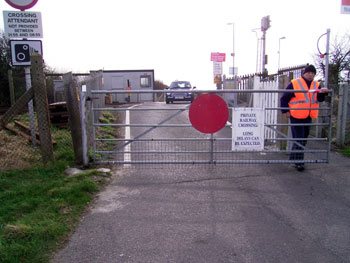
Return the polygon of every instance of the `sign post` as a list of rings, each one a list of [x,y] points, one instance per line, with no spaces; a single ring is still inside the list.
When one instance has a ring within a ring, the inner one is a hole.
[[[192,103],[189,110],[189,118],[192,125],[195,129],[203,133],[210,134],[210,163],[214,163],[214,133],[224,128],[227,122],[229,114],[228,108],[226,103],[220,96],[213,94],[203,94],[195,99]]]
[[[33,100],[30,100],[28,103],[28,110],[30,122],[31,135],[32,141],[32,145],[35,146],[36,144],[36,132],[34,119],[34,115]],[[25,72],[25,76],[26,90],[28,91],[31,87],[31,74],[30,67],[26,66],[27,67],[24,67]]]
[[[222,67],[222,62],[225,62],[226,54],[224,53],[212,52],[211,55],[211,61],[213,61],[213,65],[214,83],[216,84],[220,84],[221,80],[221,75],[223,74]]]
[[[31,88],[30,55],[34,52],[42,53],[41,40],[40,44],[31,42],[27,38],[43,38],[41,20],[41,12],[24,12],[24,10],[31,8],[36,4],[38,0],[5,0],[8,4],[14,8],[21,10],[22,11],[3,11],[5,34],[8,38],[22,38],[22,42],[11,42],[11,56],[13,65],[21,65],[26,67],[24,69],[25,73],[26,91]],[[30,121],[32,144],[34,147],[36,144],[36,136],[34,118],[33,99],[28,104],[28,110]]]

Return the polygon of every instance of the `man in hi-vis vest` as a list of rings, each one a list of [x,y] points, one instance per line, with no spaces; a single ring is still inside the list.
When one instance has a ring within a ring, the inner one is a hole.
[[[308,65],[304,70],[302,77],[292,80],[285,89],[292,90],[301,90],[307,92],[284,93],[281,98],[280,103],[281,107],[290,109],[282,109],[282,113],[286,114],[290,119],[290,124],[306,124],[304,125],[292,125],[291,128],[293,138],[301,139],[293,142],[292,151],[303,151],[307,141],[302,139],[309,137],[310,128],[310,124],[314,118],[317,118],[318,114],[318,103],[324,101],[325,97],[328,92],[328,88],[321,88],[320,83],[314,80],[316,73],[316,68],[312,65]],[[291,152],[289,160],[304,160],[304,152]],[[295,166],[298,171],[304,171],[304,162],[296,162]]]

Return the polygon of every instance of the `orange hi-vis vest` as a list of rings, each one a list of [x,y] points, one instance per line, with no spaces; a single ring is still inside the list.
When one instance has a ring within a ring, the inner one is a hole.
[[[308,93],[310,92],[297,92],[293,94],[296,96],[292,98],[289,103],[290,112],[291,116],[297,119],[304,119],[309,116],[312,118],[317,118],[318,114],[318,109],[319,105],[317,99],[317,92]],[[309,89],[304,79],[302,77],[292,80],[293,90],[301,90],[305,91],[314,90],[316,91],[320,85],[317,81],[312,81]],[[299,108],[305,108],[300,110]],[[310,109],[304,109],[308,107]]]

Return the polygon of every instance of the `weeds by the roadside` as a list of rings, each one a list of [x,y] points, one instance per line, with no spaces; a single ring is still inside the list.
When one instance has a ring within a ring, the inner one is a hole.
[[[71,136],[69,129],[59,129],[52,127],[52,138],[57,143],[54,147],[54,161],[44,168],[39,158],[28,158],[27,152],[33,148],[27,141],[19,136],[15,136],[5,131],[0,131],[0,146],[7,151],[0,151],[1,159],[0,164],[8,165],[6,171],[0,171],[0,263],[47,263],[52,255],[66,240],[68,236],[74,228],[86,206],[92,199],[94,194],[104,182],[106,175],[95,170],[91,170],[73,177],[64,176],[65,167],[74,165],[74,155]],[[111,131],[102,129],[100,132],[101,136],[106,135],[109,139]],[[112,117],[105,114],[106,123],[113,122]],[[28,118],[24,115],[19,117],[22,122],[26,123]],[[17,170],[12,169],[17,166]]]
[[[345,148],[341,150],[341,152],[344,156],[349,157],[350,157],[350,147],[348,146],[345,147]]]
[[[42,166],[42,160],[40,152],[40,146],[32,147],[31,143],[26,138],[19,135],[16,135],[4,129],[0,130],[0,171],[3,171],[17,169],[30,169],[38,166]],[[61,161],[65,160],[72,163],[74,159],[73,143],[69,128],[64,129],[60,129],[52,125],[51,130],[52,139],[56,143],[53,148],[54,152],[54,159]],[[19,121],[28,127],[30,126],[28,114],[17,115],[14,120]],[[8,126],[13,127],[15,126],[13,121],[8,124]]]
[[[73,177],[68,177],[63,174],[66,163],[61,163],[48,168],[39,168],[30,170],[1,172],[0,175],[0,263],[30,262],[35,263],[44,262],[48,262],[51,254],[64,239],[67,234],[72,231],[87,203],[89,203],[93,197],[93,193],[98,190],[101,180],[92,180],[93,176],[103,178],[103,175],[95,170]]]

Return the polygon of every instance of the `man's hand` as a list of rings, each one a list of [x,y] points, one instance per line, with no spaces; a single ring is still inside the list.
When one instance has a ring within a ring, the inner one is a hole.
[[[328,89],[324,87],[322,87],[320,92],[323,93],[328,93]]]
[[[323,88],[314,90],[310,90],[307,92],[312,93],[328,93],[328,89],[323,87]]]

